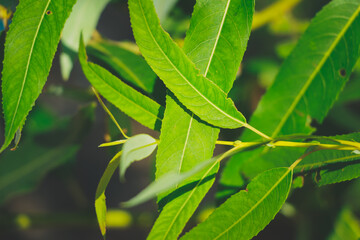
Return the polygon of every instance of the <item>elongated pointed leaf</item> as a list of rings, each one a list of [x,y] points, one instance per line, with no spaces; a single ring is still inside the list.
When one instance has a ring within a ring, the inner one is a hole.
[[[168,173],[174,171],[179,174],[189,171],[201,162],[204,162],[212,156],[215,143],[220,129],[215,128],[204,123],[187,111],[171,94],[167,96],[167,103],[160,137],[160,141],[156,161],[156,179],[160,179]],[[215,179],[210,177],[218,171],[219,165],[217,164],[208,175],[208,179],[202,184],[198,186],[190,192],[190,188],[185,186],[199,180],[206,170],[200,172],[182,183],[177,185],[176,190],[172,189],[173,195],[168,191],[158,195],[158,201],[161,212],[150,233],[147,239],[174,239],[180,234],[186,223],[190,218],[209,189],[212,186]]]
[[[298,164],[294,170],[294,174],[304,175],[313,173],[315,177],[315,181],[319,186],[353,179],[360,176],[359,162],[360,156],[357,151],[347,150],[322,150],[313,153],[307,156]],[[281,167],[289,167],[295,159],[297,159],[303,154],[305,150],[300,148],[277,148],[271,149],[256,156],[252,156],[252,152],[244,152],[243,155],[251,158],[246,160],[241,167],[241,171],[247,178],[251,179],[260,173],[269,169]],[[333,144],[337,141],[345,140],[350,141],[355,145],[360,141],[360,137],[359,133],[350,134],[330,137],[323,139],[319,139],[320,142],[326,144]],[[227,184],[228,187],[234,187],[245,184],[245,181],[233,185]],[[219,194],[218,197],[225,197]]]
[[[92,34],[95,29],[101,14],[104,9],[111,0],[77,0],[76,4],[75,4],[71,15],[66,23],[61,37],[62,49],[60,56],[61,72],[64,79],[66,80],[69,78],[74,62],[76,59],[79,45],[79,41],[81,33],[83,34],[85,45],[90,39]]]
[[[244,125],[246,120],[240,112],[238,112],[233,103],[220,88],[211,81],[201,75],[192,62],[161,27],[152,2],[143,0],[129,0],[130,15],[135,39],[144,57],[157,75],[163,80],[166,85],[184,105],[205,121],[216,126],[227,128],[238,128]]]
[[[125,113],[142,124],[152,129],[159,129],[161,125],[161,117],[164,110],[162,106],[161,106],[151,99],[141,94],[131,87],[124,83],[105,69],[95,64],[87,62],[86,50],[83,42],[81,39],[79,50],[79,57],[82,68],[87,78],[94,87],[109,101]]]
[[[183,50],[187,55],[195,64],[202,74],[212,81],[227,93],[230,91],[240,66],[247,44],[251,30],[252,18],[254,11],[254,1],[225,0],[211,1],[203,1],[198,1],[195,6],[191,21],[190,27],[186,35]]]
[[[309,127],[312,117],[321,123],[349,77],[352,70],[360,53],[356,50],[360,44],[360,0],[334,0],[320,11],[313,20],[293,51],[284,63],[273,84],[261,100],[250,122],[254,126],[270,136],[275,137],[280,135],[300,133],[308,134],[315,130]],[[228,167],[225,167],[221,182],[228,185],[242,182],[240,175],[242,166],[248,166],[247,161],[256,159],[262,150],[258,150],[246,156],[238,155],[233,157],[228,163]],[[242,141],[250,141],[260,138],[249,131],[244,131]]]
[[[274,83],[264,96],[252,118],[252,124],[261,128],[261,130],[273,137],[284,134],[301,133],[308,133],[312,131],[308,125],[310,117],[322,122],[350,75],[360,53],[351,49],[357,49],[360,44],[360,0],[334,0],[320,11],[312,21],[309,27],[301,38],[289,57],[285,61]],[[253,134],[248,131],[243,136],[247,139],[254,138]]]
[[[256,177],[248,186],[247,190],[241,191],[230,198],[223,204],[214,211],[206,221],[200,224],[185,235],[182,239],[250,239],[256,235],[273,219],[284,203],[289,193],[292,179],[292,170],[288,168],[277,168],[265,172]]]
[[[152,198],[154,198],[158,195],[175,188],[179,184],[198,173],[201,170],[209,168],[209,166],[213,165],[217,158],[212,159],[208,160],[201,163],[189,171],[184,173],[170,172],[164,175],[151,184],[141,192],[133,198],[126,202],[122,204],[124,207],[132,207],[140,204]]]
[[[27,116],[45,84],[60,37],[61,31],[67,18],[76,0],[46,0],[42,1],[30,0],[25,0],[20,2],[18,6],[8,33],[6,39],[2,77],[3,107],[5,123],[5,141],[0,151],[3,151],[11,142],[17,130],[21,130]]]
[[[119,166],[120,160],[120,156],[122,155],[122,151],[120,151],[111,159],[101,178],[96,191],[95,200],[95,207],[97,218],[102,235],[103,235],[104,238],[106,234],[106,211],[107,213],[106,202],[105,191],[108,184],[117,167]]]
[[[142,160],[151,155],[155,149],[156,149],[157,145],[156,139],[152,138],[150,135],[144,134],[140,134],[132,137],[126,141],[123,147],[123,153],[121,157],[120,166],[120,178],[124,180],[126,170],[133,162]]]
[[[89,45],[88,52],[90,56],[94,56],[107,64],[114,70],[122,77],[129,82],[133,84],[150,93],[152,93],[154,87],[155,81],[157,76],[151,69],[146,62],[142,57],[131,52],[117,45],[109,43],[105,41],[101,41],[99,42],[93,42]]]
[[[184,43],[184,50],[205,76],[209,75],[226,93],[232,85],[242,57],[244,53],[249,35],[254,5],[254,1],[206,1],[198,0],[195,6],[189,30]],[[157,170],[156,179],[171,171],[176,169],[179,173],[188,171],[200,163],[211,157],[219,130],[206,124],[190,113],[186,109],[171,93],[167,98],[165,111],[156,163]],[[174,239],[180,234],[186,223],[190,218],[205,195],[212,185],[215,179],[210,177],[201,183],[191,193],[187,190],[186,185],[198,180],[206,172],[202,171],[179,185],[173,194],[165,193],[158,195],[161,212],[147,239]],[[217,173],[219,167],[217,164],[207,176],[211,176]],[[223,68],[224,64],[228,67]]]

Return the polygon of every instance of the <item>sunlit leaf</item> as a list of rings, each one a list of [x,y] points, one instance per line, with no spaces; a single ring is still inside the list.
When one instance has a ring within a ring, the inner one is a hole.
[[[152,2],[141,0],[129,0],[130,15],[135,39],[144,57],[157,75],[163,80],[166,85],[184,105],[205,121],[216,126],[227,128],[238,128],[245,125],[246,120],[241,113],[237,111],[231,99],[227,98],[226,93],[210,80],[202,76],[191,61],[179,47],[161,27]]]
[[[231,197],[223,204],[214,211],[205,222],[201,223],[180,239],[250,239],[256,235],[273,219],[284,203],[289,193],[292,180],[292,170],[289,168],[277,168],[265,172],[259,175],[251,181],[246,190],[241,191]]]
[[[81,32],[84,38],[85,45],[90,39],[92,34],[95,29],[101,14],[104,9],[111,0],[77,0],[76,4],[74,5],[73,10],[69,18],[66,22],[64,29],[62,33],[61,42],[62,51],[60,55],[61,72],[64,79],[66,80],[69,78],[74,62],[77,58],[78,46]]]
[[[83,41],[80,41],[79,56],[80,62],[85,75],[90,82],[106,99],[128,115],[138,121],[142,124],[152,129],[159,129],[161,125],[161,117],[164,111],[163,107],[151,99],[145,96],[123,82],[105,69],[97,65],[87,61],[86,50]]]
[[[151,199],[156,197],[158,195],[168,191],[175,188],[179,184],[196,174],[200,171],[207,168],[216,161],[216,157],[212,159],[208,160],[201,163],[189,171],[180,174],[176,172],[170,172],[157,179],[156,181],[152,183],[146,188],[137,195],[128,201],[121,204],[125,207],[132,207],[140,204]]]
[[[88,48],[88,52],[90,56],[93,56],[102,61],[111,67],[118,74],[126,80],[131,83],[150,93],[152,93],[156,79],[156,75],[147,64],[145,60],[140,56],[133,53],[115,44],[110,43],[105,41],[99,41],[95,42],[91,42]]]
[[[308,134],[315,130],[310,125],[312,118],[321,123],[336,99],[347,80],[359,56],[360,52],[352,49],[357,49],[360,44],[360,2],[356,0],[334,0],[322,9],[311,22],[309,26],[290,55],[283,64],[273,84],[263,97],[251,119],[250,124],[272,137],[289,134]],[[239,172],[246,172],[241,169],[248,164],[248,160],[258,165],[255,160],[263,150],[258,150],[246,155],[235,155],[228,163],[224,170],[221,182],[226,185],[237,185],[243,181]],[[247,129],[240,140],[251,141],[260,138]]]
[[[103,236],[104,238],[106,234],[106,219],[107,213],[106,202],[105,191],[108,184],[117,167],[119,166],[120,160],[120,156],[122,155],[122,151],[120,151],[111,159],[101,178],[96,191],[95,200],[95,209],[100,229]]]
[[[253,1],[200,1],[196,3],[192,17],[190,28],[184,42],[184,50],[205,76],[210,76],[226,93],[231,87],[246,47],[250,32],[251,21],[254,8]],[[198,164],[210,158],[212,154],[219,130],[201,121],[186,109],[171,93],[166,100],[166,111],[165,111],[156,163],[156,179],[160,178],[170,171],[177,170],[179,173],[189,171]],[[215,165],[204,181],[191,191],[186,191],[190,188],[185,186],[200,179],[205,174],[204,170],[190,178],[178,186],[172,195],[168,192],[158,195],[158,201],[161,212],[148,237],[150,239],[172,239],[178,236],[215,180],[212,176],[217,173],[219,165]],[[223,65],[228,66],[223,69]]]
[[[134,136],[130,138],[124,143],[123,148],[123,153],[121,157],[120,166],[120,178],[124,180],[126,170],[133,162],[142,160],[151,155],[156,148],[157,146],[157,140],[150,136],[151,135],[144,134],[140,134]]]
[[[5,123],[5,141],[0,151],[3,151],[11,142],[17,130],[22,128],[25,122],[26,117],[33,106],[43,87],[47,79],[55,52],[60,38],[61,31],[67,18],[76,0],[46,0],[42,1],[30,0],[25,0],[20,2],[16,9],[12,23],[6,37],[4,60],[2,75],[3,108]]]

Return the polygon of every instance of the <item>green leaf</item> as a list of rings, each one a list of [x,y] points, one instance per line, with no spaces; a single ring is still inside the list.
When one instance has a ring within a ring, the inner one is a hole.
[[[200,69],[200,72],[227,93],[230,91],[240,66],[247,44],[251,30],[252,18],[254,11],[254,1],[225,0],[211,1],[199,0],[195,6],[191,21],[190,27],[186,35],[184,46],[183,50],[191,60],[195,63],[196,67]]]
[[[200,0],[196,3],[192,17],[191,24],[184,43],[184,49],[194,63],[195,62],[205,76],[212,75],[212,80],[216,79],[218,84],[226,92],[235,80],[235,75],[246,47],[246,42],[249,36],[254,5],[253,1],[227,1],[204,1]],[[156,179],[176,169],[179,173],[189,171],[199,163],[205,161],[211,157],[219,133],[219,129],[212,127],[200,120],[186,109],[173,95],[169,94],[166,100],[166,110],[164,116],[156,162]],[[202,171],[176,187],[173,193],[167,192],[157,195],[161,211],[147,239],[172,239],[178,236],[215,180],[212,176],[217,173],[219,167],[218,163],[207,175],[204,180],[191,191],[189,186],[194,186],[193,182],[199,181],[206,172]],[[225,57],[223,61],[218,59],[227,54],[232,58]],[[227,68],[219,68],[219,66],[227,65]],[[227,76],[223,81],[219,81],[223,76]],[[208,25],[206,19],[212,24]],[[202,56],[201,62],[198,57]],[[205,39],[212,39],[206,42]]]
[[[167,17],[174,6],[175,6],[178,1],[179,0],[154,0],[154,5],[158,16],[160,20],[160,22],[164,22]]]
[[[204,161],[193,168],[189,171],[182,173],[175,172],[173,171],[166,174],[152,183],[137,195],[128,201],[121,203],[125,207],[132,207],[140,204],[151,199],[156,197],[158,195],[168,191],[175,188],[187,179],[193,176],[203,169],[213,169],[216,158],[212,158],[211,160]],[[198,181],[197,184],[201,184]]]
[[[360,44],[360,2],[356,0],[334,0],[320,11],[314,19],[290,55],[283,64],[273,84],[263,97],[251,120],[252,125],[260,128],[264,132],[272,137],[288,134],[301,133],[309,133],[313,130],[309,126],[309,118],[313,118],[321,123],[347,81],[360,53],[354,49],[358,49]],[[247,130],[243,137],[247,140],[259,137]]]
[[[4,62],[2,78],[3,107],[5,123],[5,141],[0,151],[3,151],[11,142],[17,130],[23,127],[26,117],[33,106],[43,87],[46,81],[60,37],[61,31],[66,20],[76,0],[48,0],[42,1],[30,0],[20,1],[15,12],[11,26],[7,34],[5,47]]]
[[[151,135],[144,134],[140,134],[132,137],[127,140],[124,144],[123,149],[123,153],[121,157],[120,166],[120,178],[124,180],[126,170],[133,162],[137,161],[142,160],[151,155],[156,148],[157,146],[157,140],[150,136]]]
[[[74,62],[77,57],[80,35],[82,33],[84,38],[85,44],[90,40],[92,34],[95,29],[101,14],[106,6],[111,0],[78,0],[74,6],[72,13],[66,23],[61,37],[62,49],[60,56],[61,72],[64,79],[66,80],[69,78]]]
[[[328,150],[323,150],[321,151],[315,152],[305,158],[294,170],[295,173],[313,172],[318,170],[323,169],[320,173],[321,178],[325,175],[330,174],[330,172],[335,172],[334,175],[336,175],[336,182],[340,182],[342,180],[351,180],[350,175],[348,179],[344,178],[347,172],[344,168],[346,165],[349,166],[355,176],[359,177],[360,173],[359,168],[356,167],[356,161],[360,159],[360,154],[356,154],[356,152],[352,151]],[[360,133],[352,133],[354,134],[342,135],[333,137],[334,140],[347,140],[351,141],[360,142]],[[329,141],[323,143],[334,143]],[[321,183],[323,179],[318,182],[322,185]]]
[[[227,128],[238,128],[246,125],[246,121],[242,114],[238,112],[231,99],[228,99],[225,92],[221,90],[218,86],[208,79],[201,75],[199,71],[181,49],[174,43],[170,37],[161,27],[152,2],[141,0],[129,0],[130,15],[135,39],[144,57],[157,75],[163,80],[166,85],[184,105],[205,121],[216,126]]]
[[[162,106],[161,106],[151,99],[143,95],[117,78],[105,69],[95,64],[87,62],[86,50],[83,42],[81,39],[79,50],[79,57],[82,68],[85,75],[90,82],[106,99],[128,115],[147,127],[154,129],[159,129],[161,124],[161,117],[164,110]]]
[[[102,61],[111,67],[117,73],[126,80],[146,91],[152,93],[154,87],[155,81],[157,76],[151,69],[146,62],[142,57],[131,52],[115,44],[112,44],[103,40],[95,42],[91,42],[88,48],[88,52],[90,56],[93,56]]]
[[[309,126],[312,118],[321,123],[348,79],[359,55],[360,51],[354,50],[359,48],[360,42],[360,2],[356,0],[334,0],[320,11],[310,24],[308,28],[290,55],[285,61],[273,84],[263,97],[251,119],[250,124],[272,137],[289,134],[310,134],[314,129]],[[252,161],[258,157],[262,150],[258,150],[246,155],[235,155],[228,163],[224,170],[221,181],[225,185],[236,185],[243,181],[239,173],[242,167],[247,165],[247,159]],[[260,138],[250,131],[245,130],[241,140],[246,141],[252,141]]]
[[[314,173],[316,183],[321,186],[327,184],[335,183],[360,177],[360,163],[359,165],[360,155],[352,151],[338,150],[323,150],[312,153],[307,156],[295,167],[294,172],[297,175],[304,175],[310,173]],[[260,173],[269,169],[281,167],[289,167],[295,159],[297,159],[304,153],[304,149],[284,147],[281,148],[277,147],[261,153],[255,156],[250,152],[243,152],[243,162],[235,166],[229,165],[229,167],[235,168],[240,166],[240,174],[246,178],[251,179]],[[325,144],[334,144],[334,141],[341,140],[360,142],[360,134],[357,133],[337,136],[320,139],[318,141]],[[244,178],[241,178],[241,180],[234,183],[222,181],[224,189],[234,189],[230,193],[237,190],[236,187],[243,186],[246,182]],[[218,197],[222,198],[230,194],[223,191],[223,193],[219,193]],[[234,178],[238,178],[239,174],[237,174]],[[229,179],[230,175],[229,175],[224,179]]]
[[[165,176],[170,172],[175,171],[179,174],[189,171],[199,164],[211,158],[217,137],[220,130],[204,123],[190,113],[171,94],[167,96],[167,102],[160,138],[159,148],[157,153],[156,164],[156,179],[160,179]],[[175,238],[180,234],[186,223],[192,215],[203,198],[215,180],[212,176],[217,173],[219,166],[218,163],[208,175],[208,179],[202,184],[191,190],[190,186],[194,187],[195,185],[190,183],[198,181],[204,173],[204,170],[180,184],[176,186],[176,190],[171,189],[173,193],[167,191],[158,195],[158,201],[161,212],[150,233],[147,239],[171,239]]]
[[[273,219],[284,203],[289,193],[292,180],[292,172],[291,168],[277,168],[264,172],[253,179],[246,190],[241,191],[230,198],[213,212],[206,221],[200,224],[180,239],[250,239],[256,235]]]
[[[117,167],[119,166],[120,162],[120,156],[122,155],[122,151],[120,151],[111,159],[101,178],[96,191],[95,200],[95,209],[100,229],[103,237],[105,238],[106,232],[106,202],[105,191],[108,184]]]
[[[335,224],[333,233],[329,236],[328,240],[358,240],[360,237],[360,222],[348,207],[345,207],[341,212],[339,215],[337,220]]]

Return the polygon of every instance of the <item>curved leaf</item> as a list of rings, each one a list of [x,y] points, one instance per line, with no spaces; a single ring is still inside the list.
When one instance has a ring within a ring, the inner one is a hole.
[[[265,133],[273,137],[289,134],[310,134],[314,129],[310,127],[312,117],[321,123],[348,79],[353,68],[359,56],[360,36],[360,0],[334,0],[322,9],[313,20],[293,51],[284,63],[273,84],[261,100],[251,119],[250,124],[260,129]],[[262,150],[257,150],[246,155],[235,155],[227,164],[224,170],[221,182],[227,185],[236,185],[242,182],[239,173],[244,166],[248,166],[249,161],[255,162]],[[250,131],[245,130],[241,140],[246,141],[252,141],[259,138]]]
[[[230,89],[234,80],[250,34],[250,29],[254,5],[254,1],[228,0],[210,1],[198,0],[195,6],[191,21],[190,28],[184,41],[184,51],[207,78],[207,75],[226,92]],[[211,157],[219,131],[219,129],[208,125],[200,120],[186,109],[173,95],[169,94],[166,101],[166,109],[163,122],[156,162],[156,178],[160,178],[169,171],[176,170],[180,173],[188,171],[198,164]],[[213,183],[215,179],[210,177],[190,193],[185,186],[199,180],[199,174],[178,185],[172,194],[164,193],[157,196],[161,211],[147,239],[172,239],[178,236]],[[207,176],[211,176],[217,173],[219,166],[217,164]]]
[[[120,151],[111,159],[100,180],[96,190],[95,199],[95,209],[99,226],[103,237],[105,238],[106,230],[106,211],[107,213],[106,202],[105,191],[108,184],[117,167],[119,166],[120,160],[120,156],[122,155],[122,151]]]
[[[189,171],[182,173],[173,172],[169,172],[158,179],[147,187],[137,195],[128,201],[121,204],[125,207],[132,207],[140,204],[157,196],[158,195],[175,188],[179,184],[183,183],[187,179],[193,176],[203,169],[212,168],[214,167],[214,163],[217,158],[213,158],[209,160],[204,161],[193,168]]]
[[[155,81],[157,76],[151,69],[143,58],[117,45],[109,43],[105,41],[101,41],[97,42],[90,42],[88,49],[89,56],[93,56],[109,65],[113,69],[122,77],[126,80],[134,84],[147,92],[152,93],[154,87]]]
[[[186,36],[183,50],[201,72],[205,76],[212,81],[227,93],[230,91],[240,66],[247,44],[251,30],[252,20],[254,9],[254,1],[227,0],[209,1],[197,1],[191,20],[191,24]]]
[[[149,64],[166,85],[184,105],[205,121],[216,126],[227,128],[238,128],[245,125],[246,120],[241,113],[237,111],[232,100],[227,98],[226,93],[211,81],[201,75],[192,62],[161,27],[152,2],[143,0],[129,0],[130,15],[135,39],[143,55]]]
[[[277,168],[264,172],[253,179],[246,190],[241,191],[230,198],[213,212],[206,221],[200,224],[185,235],[182,239],[250,239],[256,235],[271,221],[284,203],[289,193],[292,179],[292,168]]]
[[[64,27],[61,39],[62,51],[60,55],[61,72],[64,79],[68,81],[75,59],[76,59],[79,45],[79,41],[81,33],[83,34],[85,45],[90,39],[92,34],[95,29],[101,14],[104,9],[111,0],[77,0],[72,12]]]
[[[151,99],[143,95],[117,78],[105,69],[95,64],[87,62],[86,50],[83,42],[81,39],[79,50],[79,57],[82,68],[87,78],[90,82],[106,99],[128,115],[138,121],[145,126],[154,129],[159,129],[161,125],[161,117],[164,110],[162,106],[161,106]]]
[[[27,116],[45,84],[60,37],[61,31],[68,16],[76,0],[47,0],[43,1],[29,0],[23,0],[19,4],[14,15],[13,20],[6,38],[2,79],[3,107],[5,122],[5,141],[0,151],[3,151],[11,142],[17,130],[21,130]]]
[[[132,137],[127,140],[124,144],[122,150],[123,148],[123,153],[121,157],[120,166],[120,178],[124,180],[125,173],[127,169],[133,162],[141,160],[151,155],[156,148],[157,146],[157,141],[149,135],[145,134],[140,134]]]

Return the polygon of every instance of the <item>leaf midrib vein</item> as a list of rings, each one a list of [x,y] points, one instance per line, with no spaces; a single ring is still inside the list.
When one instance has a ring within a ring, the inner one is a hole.
[[[228,2],[224,12],[224,15],[222,19],[214,45],[212,51],[211,55],[209,58],[206,70],[204,74],[205,78],[207,76],[209,68],[211,64],[213,56],[214,56],[215,50],[217,48],[218,40],[220,36],[225,20],[228,10],[231,0],[228,0]],[[165,234],[163,239],[167,239],[166,238],[176,220],[184,208],[188,201],[191,197],[193,193],[193,191],[184,203],[179,209],[169,226]],[[194,114],[192,113],[189,126],[188,128],[187,135],[180,162],[179,173],[180,173],[183,160],[185,151],[187,147],[188,138],[190,134]],[[195,189],[196,189],[198,185],[194,188]],[[212,165],[211,170],[213,167]]]
[[[289,172],[293,170],[292,166],[291,168],[290,166],[287,170],[281,177],[266,193],[260,200],[243,215],[229,227],[226,229],[224,231],[214,238],[212,239],[214,240],[218,239],[220,237],[224,234],[231,230],[231,229],[246,217],[266,199],[271,193],[283,180],[289,173]]]
[[[344,27],[337,36],[334,41],[330,46],[330,47],[312,73],[309,77],[305,84],[296,97],[276,128],[273,133],[271,137],[276,137],[276,136],[280,131],[283,126],[305,93],[310,85],[317,75],[321,70],[322,67],[330,56],[332,52],[335,48],[346,32],[358,15],[360,11],[360,7],[359,5],[357,9],[354,13],[348,20],[348,21]]]
[[[101,81],[104,83],[108,86],[114,91],[118,94],[122,96],[128,101],[132,103],[143,111],[149,113],[151,115],[155,116],[156,119],[161,121],[162,123],[162,119],[160,118],[156,115],[151,112],[147,109],[143,108],[142,106],[138,104],[134,101],[132,100],[128,97],[122,94],[112,86],[108,83],[105,81]],[[98,73],[97,75],[97,72],[91,68],[91,66],[92,65],[88,65],[91,70],[98,78],[102,79]],[[159,108],[161,108],[161,105],[159,105]],[[151,99],[150,99],[151,101],[153,100]],[[91,64],[91,62],[89,63]]]
[[[20,104],[21,99],[23,95],[23,92],[27,78],[29,67],[33,53],[35,43],[37,39],[38,33],[39,35],[40,28],[44,19],[46,11],[47,10],[49,5],[50,5],[51,0],[48,0],[48,1],[44,9],[42,16],[40,20],[37,28],[35,34],[30,50],[28,59],[27,63],[23,80],[19,96],[17,103],[11,123],[9,129],[8,133],[7,131],[6,139],[8,138],[11,132],[15,119],[15,118],[17,115],[18,108]]]
[[[141,3],[141,0],[138,0],[139,6],[142,12],[142,15],[146,25],[149,34],[159,50],[164,57],[173,68],[181,77],[193,90],[199,94],[201,98],[202,98],[212,106],[218,111],[223,114],[223,115],[236,122],[243,126],[243,125],[247,125],[244,122],[232,116],[225,112],[217,106],[207,98],[189,82],[189,81],[179,70],[167,56],[156,40],[149,26],[143,7]]]

